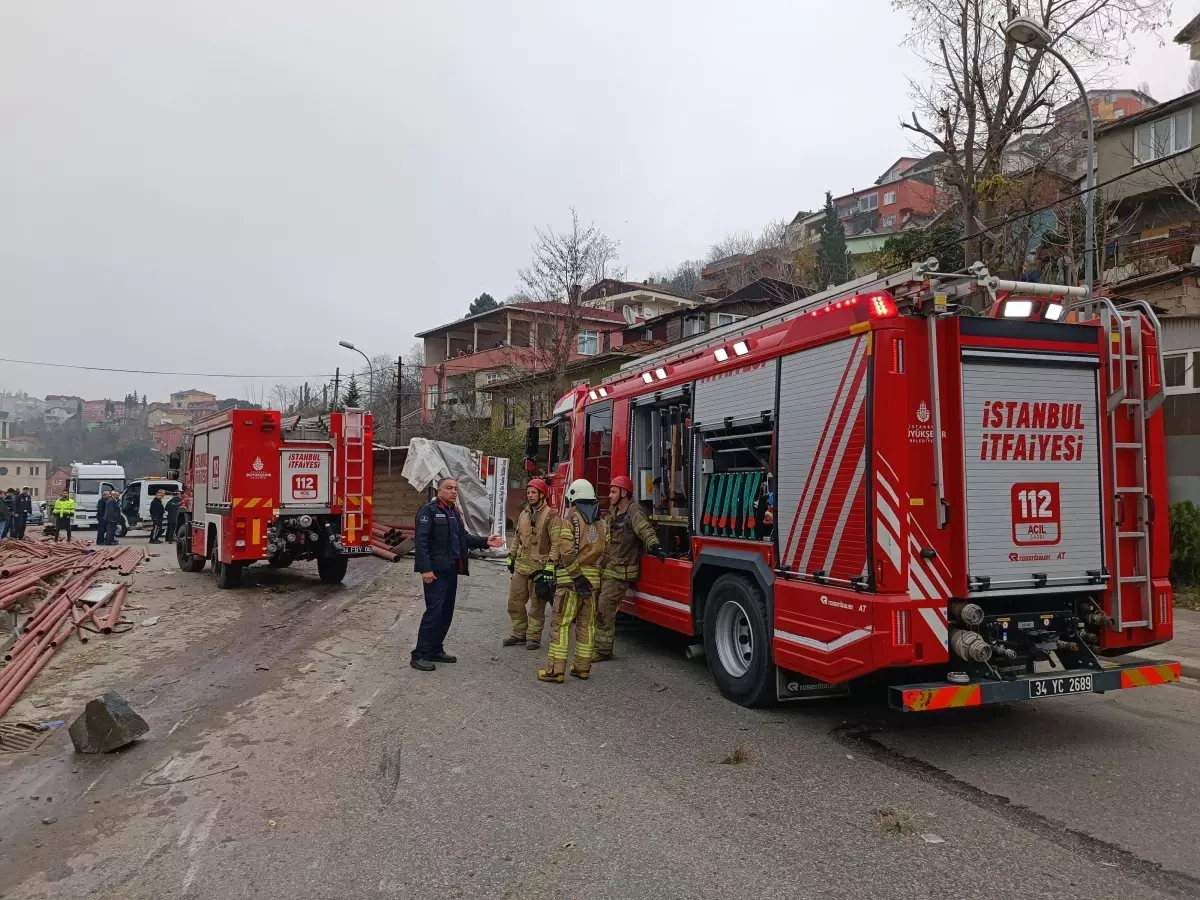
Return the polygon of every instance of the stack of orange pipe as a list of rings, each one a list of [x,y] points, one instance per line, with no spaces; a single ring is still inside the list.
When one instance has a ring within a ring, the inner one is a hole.
[[[109,568],[127,576],[147,557],[145,550],[130,546],[95,548],[88,542],[71,542],[60,544],[38,541],[9,539],[0,543],[0,610],[9,609],[38,591],[44,597],[28,615],[21,627],[21,637],[4,654],[5,665],[0,671],[0,717],[7,712],[60,646],[74,633],[82,643],[87,641],[86,633],[111,634],[118,621],[128,584],[117,585],[97,603],[85,604],[81,599],[95,583],[100,572]],[[106,617],[100,619],[97,612],[110,604]]]

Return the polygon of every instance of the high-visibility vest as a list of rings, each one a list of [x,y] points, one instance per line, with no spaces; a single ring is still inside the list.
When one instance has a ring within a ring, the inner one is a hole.
[[[75,513],[75,501],[70,498],[65,500],[61,499],[55,501],[53,509],[53,514],[57,517],[73,517]]]

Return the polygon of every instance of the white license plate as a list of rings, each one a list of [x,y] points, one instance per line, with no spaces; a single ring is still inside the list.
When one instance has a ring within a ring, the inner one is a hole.
[[[1079,693],[1093,692],[1093,676],[1089,674],[1075,676],[1053,677],[1033,679],[1028,682],[1029,690],[1029,697],[1032,699],[1065,695]]]

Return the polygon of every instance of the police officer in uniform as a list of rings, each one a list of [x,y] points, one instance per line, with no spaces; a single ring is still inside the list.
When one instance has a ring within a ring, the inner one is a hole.
[[[468,550],[504,546],[504,539],[494,535],[486,538],[469,533],[456,506],[457,486],[455,479],[447,477],[440,480],[436,499],[419,510],[416,517],[415,540],[415,569],[422,577],[426,606],[410,663],[413,668],[423,671],[436,670],[435,662],[454,663],[457,658],[445,652],[443,643],[452,621],[459,575],[468,576]]]
[[[597,623],[595,647],[595,661],[612,660],[616,615],[622,599],[638,579],[640,559],[643,551],[663,559],[667,558],[665,550],[661,547],[656,533],[639,504],[633,501],[633,483],[627,476],[617,475],[610,482],[608,526],[609,530],[608,548],[604,560],[597,612]]]

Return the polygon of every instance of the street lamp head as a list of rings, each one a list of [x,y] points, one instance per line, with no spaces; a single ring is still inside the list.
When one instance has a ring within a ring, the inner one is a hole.
[[[350,342],[342,340],[344,341],[339,341],[339,346],[353,350],[357,350],[354,344]]]
[[[1052,39],[1050,33],[1040,24],[1031,18],[1022,16],[1012,19],[1005,25],[1004,30],[1007,37],[1016,43],[1038,49],[1046,49],[1051,43]]]

